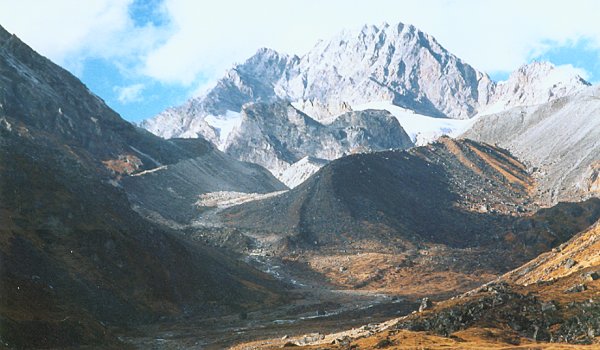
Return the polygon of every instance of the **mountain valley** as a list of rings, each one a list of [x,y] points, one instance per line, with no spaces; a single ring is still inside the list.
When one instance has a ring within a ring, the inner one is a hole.
[[[503,82],[496,82],[446,50],[436,39],[409,24],[365,25],[321,41],[303,56],[286,55],[266,48],[232,68],[205,93],[136,125],[123,119],[73,75],[36,52],[0,26],[0,348],[49,348],[264,349],[296,346],[314,349],[505,348],[566,348],[600,344],[600,108],[599,89],[572,71],[543,61],[524,65]]]

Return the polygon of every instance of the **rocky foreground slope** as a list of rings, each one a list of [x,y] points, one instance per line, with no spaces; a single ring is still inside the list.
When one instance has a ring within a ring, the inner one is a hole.
[[[89,345],[121,346],[113,333],[114,329],[185,315],[219,315],[277,302],[281,297],[279,285],[269,277],[227,255],[184,241],[172,231],[149,223],[132,210],[121,181],[128,176],[199,159],[212,149],[197,140],[185,143],[163,140],[124,121],[72,75],[36,53],[14,36],[0,28],[0,223],[0,338],[3,346],[11,348],[63,347]],[[243,186],[271,191],[281,185],[263,169],[253,166],[245,166],[257,175]],[[238,163],[223,155],[219,163],[213,163],[213,176],[231,180],[218,172],[226,161]]]
[[[600,258],[598,253],[600,246],[600,222],[586,230],[551,252],[546,253],[504,276],[500,280],[468,293],[456,299],[441,303],[430,311],[402,319],[395,327],[416,330],[431,330],[447,336],[456,331],[474,326],[511,329],[522,336],[544,341],[572,342],[586,344],[597,342],[597,337],[600,332]]]
[[[593,345],[579,348],[596,348],[600,342],[600,254],[600,221],[596,223],[557,248],[508,273],[497,280],[464,294],[439,303],[423,300],[420,310],[410,315],[378,324],[373,324],[332,334],[313,333],[282,340],[278,339],[262,340],[236,346],[235,349],[274,349],[285,345],[316,349],[326,346],[331,349],[359,348],[364,349],[409,349],[425,347],[432,349],[488,349],[525,348],[548,349],[572,349],[577,347],[563,343]]]

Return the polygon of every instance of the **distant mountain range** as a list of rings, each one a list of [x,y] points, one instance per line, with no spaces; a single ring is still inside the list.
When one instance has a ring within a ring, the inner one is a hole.
[[[541,62],[522,67],[505,82],[496,83],[488,77],[446,50],[431,36],[410,25],[399,24],[367,25],[356,31],[346,30],[328,40],[319,42],[307,53],[301,57],[284,55],[270,49],[261,49],[244,63],[235,66],[205,94],[190,100],[182,106],[171,108],[156,116],[141,123],[142,127],[163,138],[182,137],[192,138],[203,137],[239,159],[250,160],[264,166],[281,179],[282,174],[296,161],[307,156],[321,158],[315,148],[302,146],[299,141],[278,137],[278,143],[286,145],[285,150],[275,143],[271,152],[284,153],[293,149],[294,157],[277,157],[267,160],[234,151],[253,141],[247,137],[268,138],[271,131],[267,126],[259,129],[242,120],[248,104],[290,103],[300,112],[322,124],[329,124],[345,112],[364,109],[369,103],[379,109],[387,109],[395,115],[416,144],[425,144],[444,134],[456,135],[468,127],[469,123],[447,121],[443,119],[468,119],[477,115],[506,110],[516,106],[537,105],[578,91],[590,84],[571,70]],[[279,113],[268,112],[271,123],[294,128],[287,112],[279,108]],[[371,130],[372,140],[390,139],[395,136],[383,130]],[[363,151],[383,149],[366,139],[362,146]],[[324,143],[320,135],[305,135],[315,142]]]

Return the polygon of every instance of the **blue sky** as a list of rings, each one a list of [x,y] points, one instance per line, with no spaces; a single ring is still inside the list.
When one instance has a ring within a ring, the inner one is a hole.
[[[138,121],[153,116],[168,107],[180,104],[206,90],[231,67],[253,54],[259,47],[269,47],[282,52],[301,55],[306,52],[320,39],[326,39],[341,30],[371,24],[404,22],[412,24],[434,36],[447,49],[478,69],[486,72],[495,80],[505,80],[512,71],[534,60],[547,60],[557,65],[572,65],[584,78],[594,83],[600,81],[600,25],[597,20],[600,0],[545,1],[419,0],[324,1],[316,0],[293,1],[281,0],[221,0],[216,2],[185,0],[53,0],[0,0],[0,24],[17,35],[36,50],[72,72],[127,120]]]

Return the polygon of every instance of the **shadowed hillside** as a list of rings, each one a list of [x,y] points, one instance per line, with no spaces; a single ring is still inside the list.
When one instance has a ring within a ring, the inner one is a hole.
[[[125,122],[73,76],[37,54],[15,37],[0,29],[0,318],[0,337],[4,345],[17,348],[77,346],[88,344],[118,345],[112,329],[168,318],[190,315],[221,315],[281,301],[279,285],[269,277],[228,256],[182,240],[172,232],[149,223],[132,210],[126,194],[118,182],[122,177],[164,164],[174,164],[206,153],[206,146],[183,147],[175,142],[166,142]]]
[[[284,194],[263,200],[247,203],[224,210],[220,215],[225,224],[251,231],[260,236],[260,232],[279,235],[286,238],[288,244],[314,248],[334,246],[350,249],[364,243],[407,249],[422,243],[443,244],[455,248],[475,247],[488,244],[501,244],[514,245],[515,241],[528,240],[527,236],[518,234],[534,224],[512,225],[516,222],[522,222],[538,208],[530,193],[535,187],[535,183],[521,163],[504,150],[473,141],[442,138],[439,142],[407,151],[390,151],[348,156],[327,165],[302,185]],[[571,236],[548,237],[547,243],[554,244]],[[590,218],[599,214],[592,209]]]

